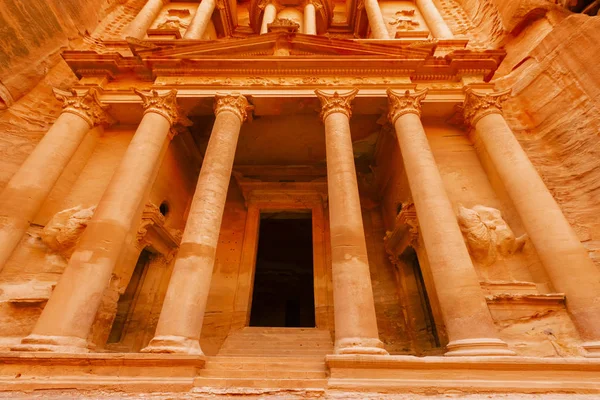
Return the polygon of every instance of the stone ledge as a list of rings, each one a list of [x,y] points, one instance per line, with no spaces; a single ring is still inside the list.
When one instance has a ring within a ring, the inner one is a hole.
[[[191,355],[141,353],[89,353],[73,354],[69,353],[31,352],[4,352],[0,354],[0,363],[4,365],[17,364],[25,366],[27,365],[64,366],[94,365],[103,366],[151,366],[155,367],[176,366],[187,366],[204,367],[205,361],[205,356]],[[2,366],[0,366],[0,373],[2,370]]]
[[[600,393],[600,360],[582,358],[562,359],[550,359],[530,357],[427,357],[421,358],[410,356],[380,356],[330,355],[325,358],[331,373],[327,388],[350,390],[374,390],[392,392],[429,389],[436,390],[471,390],[493,392],[546,393],[555,392]]]

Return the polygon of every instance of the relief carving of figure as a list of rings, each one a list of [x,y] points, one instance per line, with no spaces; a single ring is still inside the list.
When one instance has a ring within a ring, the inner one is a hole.
[[[81,235],[87,226],[88,222],[92,217],[96,207],[94,206],[84,209],[80,206],[76,206],[59,212],[53,216],[43,229],[40,236],[42,241],[51,249],[62,256],[66,259],[70,258]]]
[[[414,30],[421,24],[414,19],[415,15],[415,10],[413,9],[411,10],[403,10],[396,12],[394,20],[390,21],[389,24],[396,27],[396,31],[409,31]]]
[[[502,216],[500,211],[494,208],[477,205],[470,209],[459,205],[458,216],[458,222],[469,249],[471,255],[474,260],[485,265],[490,265],[500,258],[506,258],[517,252],[521,251],[527,239],[527,235],[525,234],[517,238]]]

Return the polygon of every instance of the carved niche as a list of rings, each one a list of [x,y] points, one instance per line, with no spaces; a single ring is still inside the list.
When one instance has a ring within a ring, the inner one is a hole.
[[[503,258],[507,258],[516,253],[522,251],[524,245],[527,239],[527,235],[525,234],[517,238],[510,227],[502,217],[501,212],[497,209],[480,205],[477,205],[470,209],[459,205],[458,216],[458,222],[473,260],[487,266],[491,265],[497,260]]]

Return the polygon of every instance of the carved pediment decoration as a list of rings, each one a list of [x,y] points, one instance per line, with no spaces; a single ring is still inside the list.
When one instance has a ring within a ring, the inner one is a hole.
[[[178,230],[168,229],[165,225],[165,217],[160,211],[159,207],[148,201],[144,208],[140,225],[137,234],[137,239],[138,247],[142,248],[147,246],[151,247],[159,253],[165,256],[171,255],[179,246],[181,239],[182,232]]]
[[[386,251],[389,255],[392,263],[396,264],[400,256],[410,247],[415,248],[418,243],[419,231],[416,210],[413,202],[407,202],[401,204],[401,208],[396,217],[393,230],[386,232],[384,239],[384,246]]]

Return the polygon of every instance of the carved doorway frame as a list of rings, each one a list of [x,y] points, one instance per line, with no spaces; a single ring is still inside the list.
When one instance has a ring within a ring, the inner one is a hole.
[[[234,311],[231,329],[234,330],[249,326],[257,255],[261,212],[298,211],[305,210],[311,212],[312,225],[314,293],[315,309],[315,320],[316,328],[332,330],[333,303],[331,293],[331,264],[329,252],[329,246],[328,223],[325,210],[327,205],[327,187],[326,182],[265,182],[248,180],[238,177],[238,183],[242,189],[246,203],[247,213],[240,265],[234,303]]]

